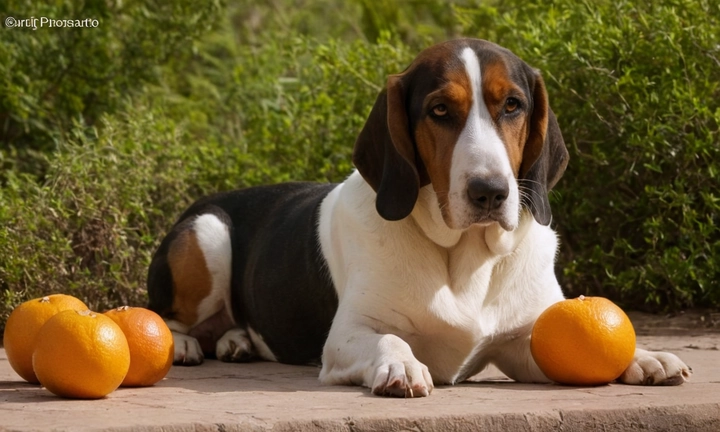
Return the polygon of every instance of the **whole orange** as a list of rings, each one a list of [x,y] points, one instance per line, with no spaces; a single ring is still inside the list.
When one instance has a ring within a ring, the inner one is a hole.
[[[617,306],[609,300],[601,297],[581,297],[565,300],[554,304],[545,310],[538,318],[532,330],[531,343],[532,356],[544,374],[550,379],[559,383],[573,385],[597,385],[606,384],[618,378],[630,364],[634,356],[636,340],[635,331],[627,315]]]
[[[75,310],[84,310],[88,307],[80,300],[72,296],[61,294],[55,294],[23,302],[14,309],[7,320],[3,336],[5,349],[10,365],[20,377],[32,383],[39,383],[32,365],[32,358],[38,333],[47,320],[59,312],[70,309]]]
[[[113,320],[102,314],[95,313],[88,310],[82,311],[67,310],[59,313],[49,319],[40,331],[33,356],[33,366],[40,383],[55,395],[72,398],[93,399],[101,398],[118,388],[128,371],[130,363],[130,353],[127,341],[121,329]]]
[[[129,371],[121,386],[150,386],[163,379],[173,364],[174,348],[172,334],[166,324],[160,316],[154,312],[145,308],[123,306],[104,313],[115,321],[123,331],[128,341],[131,359]]]

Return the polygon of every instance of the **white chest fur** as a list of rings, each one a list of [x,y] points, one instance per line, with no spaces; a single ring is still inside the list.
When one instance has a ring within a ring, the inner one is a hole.
[[[391,222],[383,220],[374,210],[374,193],[357,172],[328,196],[321,207],[320,230],[321,246],[339,297],[339,306],[335,324],[353,326],[369,326],[379,333],[397,335],[408,343],[417,359],[428,366],[437,383],[454,382],[470,360],[479,368],[491,361],[494,341],[501,342],[525,332],[536,316],[550,304],[563,298],[552,270],[557,240],[551,229],[537,224],[529,214],[523,213],[519,227],[513,232],[505,232],[497,225],[475,226],[463,231],[449,229],[442,220],[435,195],[430,186],[423,188],[413,213],[403,221]]]

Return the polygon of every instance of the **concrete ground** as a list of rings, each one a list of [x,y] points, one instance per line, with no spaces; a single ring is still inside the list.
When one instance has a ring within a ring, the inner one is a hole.
[[[415,399],[391,399],[372,396],[366,388],[322,386],[317,379],[318,369],[268,363],[230,364],[210,360],[198,367],[174,367],[163,381],[150,388],[120,389],[102,400],[84,401],[58,398],[41,387],[23,382],[9,366],[4,351],[0,349],[0,431],[90,430],[187,431],[416,431],[540,431],[544,430],[589,431],[665,430],[670,431],[720,431],[720,331],[716,322],[717,314],[659,318],[631,313],[638,335],[638,345],[647,349],[672,351],[693,367],[694,374],[690,382],[678,387],[644,387],[617,385],[579,388],[554,385],[533,385],[512,383],[496,370],[488,370],[476,378],[477,382],[436,388],[430,397]]]

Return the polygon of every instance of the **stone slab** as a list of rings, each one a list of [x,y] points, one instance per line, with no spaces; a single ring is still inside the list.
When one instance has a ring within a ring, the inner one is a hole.
[[[688,332],[683,336],[658,334],[638,336],[638,346],[655,350],[667,350],[677,353],[693,368],[694,376],[690,382],[678,387],[647,387],[616,385],[582,388],[553,385],[531,385],[511,382],[495,369],[489,369],[474,378],[475,382],[436,388],[430,397],[414,399],[379,398],[358,387],[323,386],[317,381],[318,368],[265,363],[233,364],[209,361],[198,367],[174,367],[163,381],[149,388],[120,388],[104,399],[92,401],[69,400],[56,397],[40,386],[25,383],[9,367],[4,351],[0,349],[0,430],[5,431],[189,431],[414,431],[531,431],[552,430],[575,431],[597,430],[610,431],[645,430],[691,431],[720,431],[720,333]]]

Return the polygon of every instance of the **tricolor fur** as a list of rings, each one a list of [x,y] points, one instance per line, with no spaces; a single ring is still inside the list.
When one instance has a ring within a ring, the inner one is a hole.
[[[148,284],[151,307],[163,315],[176,336],[176,364],[199,364],[208,353],[230,362],[258,358],[295,364],[322,362],[320,380],[325,383],[362,385],[381,395],[426,396],[436,384],[452,384],[468,378],[492,362],[515,381],[547,382],[530,355],[529,338],[534,321],[545,308],[563,298],[553,269],[558,241],[552,228],[548,193],[564,172],[569,157],[540,74],[505,49],[486,41],[463,39],[440,44],[423,51],[402,74],[390,76],[356,142],[353,157],[357,171],[339,185],[295,183],[233,191],[207,197],[190,206],[163,241],[151,264]],[[635,361],[619,381],[630,383],[681,384],[690,374],[688,367],[673,354],[637,351]]]

